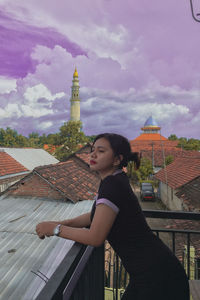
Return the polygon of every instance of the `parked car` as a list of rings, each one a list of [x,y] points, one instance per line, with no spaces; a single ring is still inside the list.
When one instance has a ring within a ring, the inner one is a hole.
[[[155,201],[155,196],[154,189],[151,183],[147,182],[142,182],[140,188],[140,197],[141,201],[147,200],[154,201]]]

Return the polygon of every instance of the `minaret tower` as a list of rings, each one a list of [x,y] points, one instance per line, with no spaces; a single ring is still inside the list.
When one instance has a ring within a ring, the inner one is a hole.
[[[72,83],[73,83],[71,89],[72,89],[71,93],[71,97],[70,101],[71,103],[71,107],[70,120],[73,121],[80,121],[80,105],[79,88],[80,88],[79,84],[78,73],[76,67],[74,73]]]

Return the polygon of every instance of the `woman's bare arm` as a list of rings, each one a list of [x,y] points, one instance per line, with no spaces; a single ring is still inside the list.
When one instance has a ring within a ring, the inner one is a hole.
[[[90,213],[86,213],[72,219],[70,219],[59,221],[51,221],[57,225],[60,224],[71,227],[79,228],[88,227],[90,224],[91,223],[90,218]]]
[[[60,232],[59,236],[63,238],[73,240],[80,243],[97,247],[101,245],[105,240],[114,222],[117,215],[111,208],[104,204],[101,204],[96,207],[96,209],[93,220],[89,229],[85,228],[81,228],[71,227],[64,225],[60,226]],[[55,227],[55,224],[51,222],[44,222],[37,225],[36,230],[39,237],[42,238],[45,236],[49,236],[53,235],[53,231]]]

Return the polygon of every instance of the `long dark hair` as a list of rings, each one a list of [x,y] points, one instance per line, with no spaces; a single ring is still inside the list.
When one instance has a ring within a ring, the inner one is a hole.
[[[121,135],[113,133],[102,133],[104,134],[99,134],[95,139],[93,143],[94,144],[97,140],[101,138],[105,138],[110,144],[115,156],[119,156],[121,155],[124,157],[123,158],[118,168],[120,169],[127,166],[127,165],[129,161],[133,161],[135,166],[135,169],[138,169],[140,165],[140,156],[138,152],[131,152],[131,147],[129,142],[128,139]]]

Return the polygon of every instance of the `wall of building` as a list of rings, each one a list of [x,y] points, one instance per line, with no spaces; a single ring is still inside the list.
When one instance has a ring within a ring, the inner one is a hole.
[[[159,186],[160,198],[161,200],[164,204],[169,210],[183,210],[183,204],[181,200],[175,195],[176,191],[176,190],[173,189],[169,187],[169,186],[162,182],[160,182]]]
[[[8,194],[10,194],[18,196],[28,196],[46,198],[57,200],[64,200],[64,198],[61,193],[60,193],[56,190],[55,190],[44,180],[37,175],[35,174],[31,174],[31,176],[28,176],[18,184],[12,188],[11,189]]]
[[[0,180],[0,192],[1,192],[5,191],[8,187],[15,183],[19,180],[23,178],[24,176],[25,178],[25,174],[21,175],[19,175],[7,178],[1,179]]]

